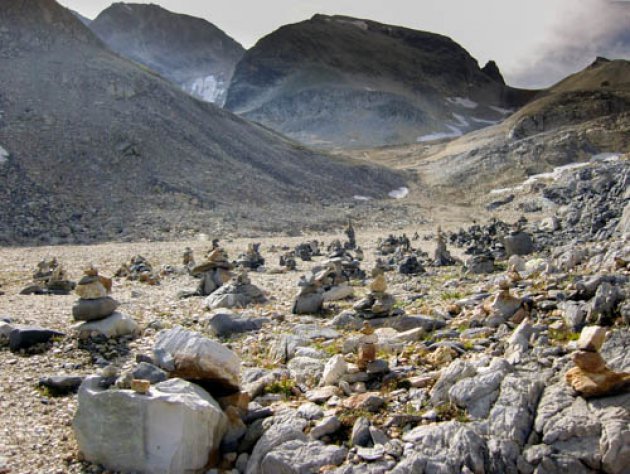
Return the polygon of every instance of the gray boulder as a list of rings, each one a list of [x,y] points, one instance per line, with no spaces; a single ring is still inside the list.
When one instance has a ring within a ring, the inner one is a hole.
[[[77,411],[73,422],[73,426],[79,449],[87,461],[99,464],[110,470],[143,472],[159,474],[171,474],[203,471],[212,453],[217,451],[227,425],[226,417],[215,400],[200,387],[180,379],[172,379],[153,386],[148,395],[142,395],[130,390],[104,389],[100,387],[100,377],[92,376],[86,379],[79,390]]]

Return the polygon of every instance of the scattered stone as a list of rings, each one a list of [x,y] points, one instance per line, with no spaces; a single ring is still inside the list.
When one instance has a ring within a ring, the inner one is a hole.
[[[34,326],[13,326],[13,328],[9,334],[9,349],[14,352],[24,349],[28,349],[37,344],[49,342],[52,338],[65,336],[64,334],[57,331]]]
[[[476,255],[469,258],[465,263],[465,267],[470,273],[475,274],[483,274],[492,273],[494,270],[494,258],[489,255]]]
[[[265,322],[269,322],[269,320],[264,318],[245,318],[232,313],[216,313],[207,319],[209,327],[211,328],[213,334],[220,338],[226,338],[236,334],[253,331],[260,330]]]
[[[65,395],[71,393],[76,393],[84,379],[82,376],[76,376],[59,375],[55,376],[40,377],[38,385],[41,387],[45,387],[55,396]]]

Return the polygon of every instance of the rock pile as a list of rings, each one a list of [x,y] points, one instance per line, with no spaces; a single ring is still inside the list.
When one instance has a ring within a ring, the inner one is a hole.
[[[47,294],[54,295],[68,295],[75,287],[75,282],[69,280],[61,264],[55,257],[50,260],[42,260],[37,265],[37,269],[33,275],[33,283],[22,290],[19,294],[26,295],[30,294],[41,295]]]
[[[160,276],[154,271],[152,266],[147,259],[140,255],[136,255],[130,259],[130,263],[123,263],[115,274],[115,277],[120,278],[126,278],[127,280],[138,281],[152,285],[158,285],[160,281]]]
[[[349,218],[348,220],[348,224],[346,230],[345,228],[345,233],[348,239],[348,241],[344,243],[344,248],[349,249],[355,249],[356,247],[356,238],[355,231],[353,227],[352,222]]]
[[[616,372],[609,369],[599,352],[605,340],[606,330],[598,326],[588,326],[583,329],[577,344],[577,350],[572,354],[572,359],[576,366],[568,371],[565,376],[566,380],[577,393],[586,398],[610,395],[630,388],[630,373]]]
[[[83,278],[78,283],[75,290],[80,299],[73,306],[72,310],[73,320],[82,322],[75,327],[81,339],[93,336],[103,336],[107,338],[125,336],[134,334],[138,329],[137,323],[129,316],[115,311],[119,303],[111,297],[112,280],[99,275],[97,269],[91,266],[85,270]]]
[[[258,269],[260,267],[264,266],[265,260],[260,253],[260,243],[249,243],[246,253],[242,254],[238,257],[236,261],[236,265],[254,270]]]
[[[255,285],[252,284],[244,268],[227,284],[223,285],[206,298],[205,304],[209,309],[226,308],[244,308],[251,304],[261,304],[268,301],[263,291]]]
[[[436,247],[434,252],[433,261],[433,265],[437,267],[454,265],[456,262],[447,249],[446,237],[443,233],[439,225],[436,234]]]
[[[318,240],[314,240],[309,242],[298,244],[295,248],[295,255],[299,258],[304,261],[311,261],[313,257],[321,256],[321,252]]]
[[[206,257],[206,261],[194,267],[191,271],[192,276],[200,279],[197,289],[192,292],[187,292],[179,296],[187,297],[190,296],[208,296],[232,279],[233,275],[231,271],[234,267],[228,260],[228,254],[221,248],[217,247],[208,252]]]
[[[395,300],[391,295],[387,293],[387,283],[383,274],[376,277],[370,285],[370,291],[365,298],[355,304],[354,308],[362,318],[367,319],[390,316],[393,312],[394,308]]]
[[[387,238],[383,239],[379,239],[377,243],[377,253],[381,255],[387,255],[395,253],[399,249],[405,252],[409,251],[411,248],[410,239],[404,234],[399,237],[395,237],[391,233]]]
[[[163,473],[200,472],[217,463],[221,446],[231,436],[238,440],[244,433],[240,413],[235,405],[242,397],[233,397],[240,391],[240,358],[222,345],[178,326],[158,333],[154,351],[155,365],[143,361],[134,369],[117,379],[115,370],[105,370],[102,375],[88,377],[81,385],[78,397],[78,406],[72,426],[83,458],[112,470]],[[216,398],[222,401],[223,409]]]
[[[195,261],[193,252],[191,248],[190,247],[186,247],[183,253],[182,259],[182,263],[185,269],[190,272],[195,266]]]

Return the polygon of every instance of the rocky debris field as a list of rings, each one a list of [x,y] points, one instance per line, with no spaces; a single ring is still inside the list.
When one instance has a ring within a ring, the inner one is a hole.
[[[589,232],[567,245],[551,246],[535,232],[543,223],[536,221],[500,225],[495,238],[475,241],[482,251],[467,255],[449,236],[471,234],[451,228],[425,240],[410,229],[401,237],[347,230],[347,236],[331,235],[256,241],[174,242],[0,249],[0,473],[115,472],[344,473],[498,472],[513,473],[627,473],[630,462],[630,359],[627,349],[630,342],[630,240],[622,218],[607,239],[593,241]],[[44,274],[47,286],[59,280],[72,282],[73,294],[19,294]],[[481,234],[496,223],[480,223]]]

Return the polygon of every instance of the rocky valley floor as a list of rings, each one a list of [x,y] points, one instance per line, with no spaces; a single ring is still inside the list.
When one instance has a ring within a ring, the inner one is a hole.
[[[445,234],[452,253],[468,263],[434,267],[432,257],[436,243],[432,227],[406,228],[408,237],[419,231],[419,238],[410,242],[412,249],[384,255],[387,233],[357,232],[357,241],[363,250],[365,277],[348,279],[353,297],[324,303],[320,314],[291,314],[300,276],[331,264],[325,248],[339,235],[266,239],[259,250],[266,259],[265,271],[249,271],[250,282],[262,289],[268,301],[233,310],[240,320],[262,320],[262,325],[242,333],[222,332],[219,339],[212,315],[227,312],[222,309],[208,310],[204,297],[178,298],[180,292],[196,288],[198,281],[182,267],[182,251],[188,246],[201,262],[211,242],[174,242],[0,249],[0,315],[12,325],[35,325],[64,333],[25,351],[0,348],[0,472],[107,472],[105,467],[85,461],[78,448],[73,425],[78,402],[76,393],[59,396],[40,384],[40,378],[55,375],[121,374],[142,360],[152,360],[157,334],[179,326],[219,342],[242,359],[240,387],[252,399],[237,421],[231,420],[214,466],[226,472],[371,472],[595,472],[626,473],[630,464],[630,395],[627,391],[630,308],[625,298],[629,291],[630,245],[618,237],[595,243],[541,248],[533,256],[505,258],[491,236],[493,227],[480,228],[497,257],[488,273],[478,273],[481,260],[467,261],[466,246],[482,246],[473,229]],[[143,255],[160,277],[157,285],[115,277],[111,295],[120,302],[119,311],[132,317],[140,326],[134,335],[119,337],[78,337],[72,317],[76,295],[21,295],[39,261],[56,256],[71,280],[79,280],[87,263],[97,266],[101,275],[112,275],[134,255]],[[617,372],[613,393],[593,398],[575,391],[564,378],[585,343],[577,338],[584,326],[603,325],[607,331],[601,354],[610,373]],[[375,292],[371,268],[383,267],[387,293],[396,301],[387,314],[369,319],[355,303]],[[323,255],[306,262],[296,258],[296,271],[281,270],[277,262],[284,251],[313,238],[319,240]],[[245,252],[252,239],[219,242],[232,259]],[[398,270],[413,255],[421,265],[410,276]],[[540,223],[526,225],[536,242],[546,240],[534,231]],[[366,352],[365,341],[375,342],[372,358]]]

